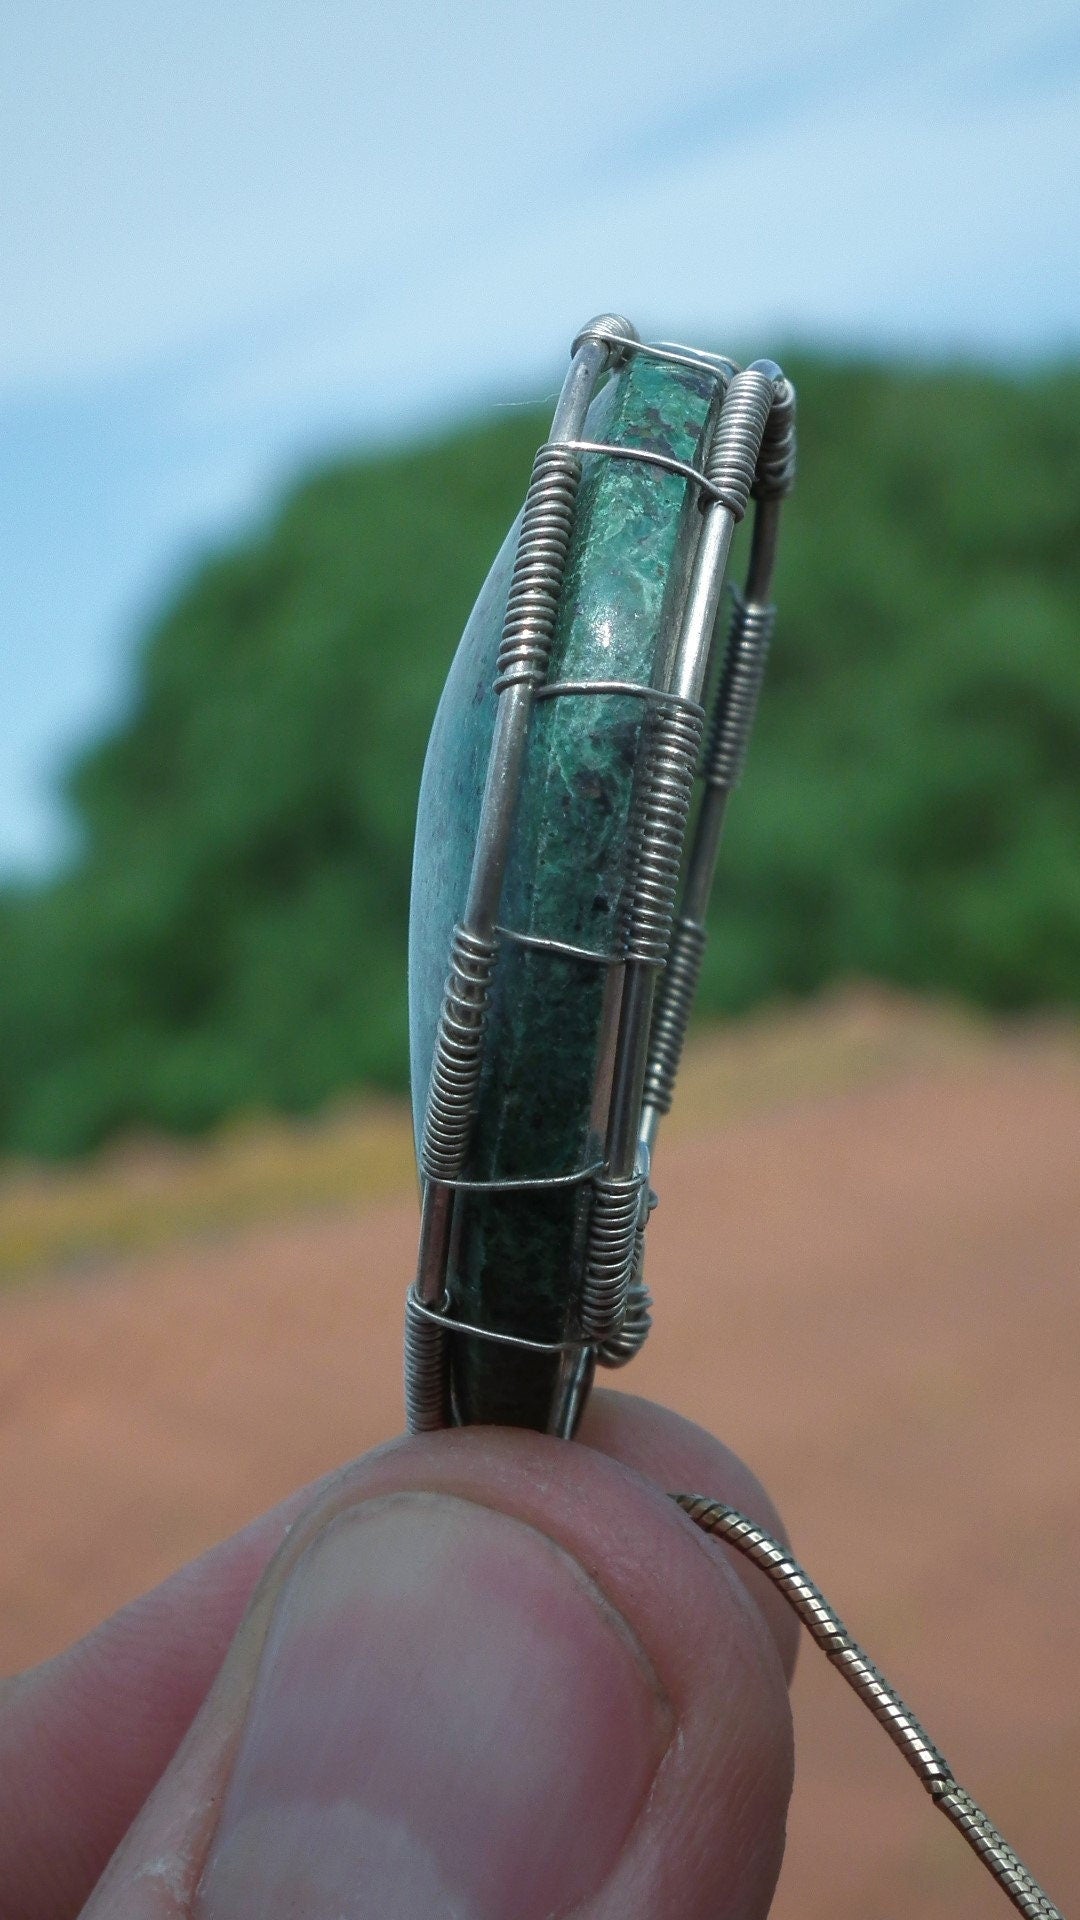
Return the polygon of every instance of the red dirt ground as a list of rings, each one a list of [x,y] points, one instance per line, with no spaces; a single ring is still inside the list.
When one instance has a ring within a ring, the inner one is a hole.
[[[657,1165],[662,1204],[649,1234],[657,1328],[625,1382],[723,1433],[771,1486],[813,1575],[923,1718],[959,1774],[1065,1906],[1080,1893],[1080,1676],[1074,1642],[1080,1574],[1077,1277],[1080,1272],[1080,1067],[1075,1052],[1032,1039],[999,1042],[979,1057],[899,1075],[886,1084],[816,1097],[672,1140]],[[414,1206],[385,1203],[242,1231],[74,1276],[27,1281],[0,1299],[0,1667],[45,1657],[112,1608],[295,1486],[398,1429],[401,1296],[414,1252]],[[809,1645],[795,1685],[800,1767],[777,1915],[784,1919],[966,1919],[1007,1909],[870,1720]]]

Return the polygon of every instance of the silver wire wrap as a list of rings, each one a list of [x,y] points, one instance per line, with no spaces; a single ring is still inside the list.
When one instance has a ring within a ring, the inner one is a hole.
[[[419,1159],[425,1189],[418,1277],[406,1317],[409,1424],[440,1425],[453,1418],[448,1389],[448,1333],[458,1331],[536,1349],[536,1344],[451,1322],[444,1293],[456,1188],[480,1191],[593,1182],[576,1339],[542,1351],[590,1347],[605,1365],[620,1366],[640,1349],[652,1321],[643,1272],[646,1176],[630,1171],[625,1138],[604,1168],[525,1181],[473,1180],[465,1177],[482,1075],[489,999],[500,938],[571,959],[628,967],[623,1009],[635,994],[645,1023],[652,992],[639,975],[661,973],[662,985],[651,1030],[642,1034],[644,1097],[655,1115],[669,1106],[704,940],[695,914],[675,909],[695,772],[704,730],[704,710],[687,692],[617,681],[546,682],[585,455],[633,461],[695,487],[702,512],[742,519],[752,492],[761,504],[787,492],[794,469],[794,390],[771,361],[741,371],[733,361],[670,342],[642,343],[621,317],[603,315],[578,335],[549,440],[536,454],[521,520],[493,681],[500,703],[465,917],[455,930],[436,1040]],[[632,850],[614,953],[603,954],[497,925],[495,912],[532,701],[577,693],[637,694],[646,704],[628,833]],[[590,392],[598,376],[638,353],[711,374],[724,392],[718,427],[701,469],[656,451],[581,439]],[[706,765],[704,810],[719,787],[733,785],[741,770],[771,619],[749,594],[736,607]],[[652,1140],[643,1134],[645,1167]]]
[[[576,960],[603,967],[619,964],[622,955],[584,947],[553,937],[533,934],[499,924],[497,930],[501,937],[528,950],[548,954],[557,958]]]
[[[615,459],[640,463],[689,482],[708,500],[722,500],[723,496],[719,487],[711,480],[706,472],[685,461],[648,449],[628,444],[578,439],[568,444],[577,452],[596,454]]]
[[[754,484],[767,421],[774,403],[775,381],[762,371],[749,369],[735,375],[728,388],[721,415],[720,425],[705,463],[704,474],[719,498],[740,521],[745,515],[751,488]]]
[[[474,1322],[463,1320],[449,1313],[446,1295],[439,1307],[428,1306],[418,1297],[415,1282],[407,1295],[406,1309],[408,1323],[433,1328],[441,1334],[456,1333],[534,1354],[557,1355],[581,1351],[591,1343],[580,1336],[558,1341],[538,1341],[502,1330],[487,1328]]]
[[[643,1173],[620,1179],[600,1175],[594,1181],[588,1229],[585,1271],[579,1313],[582,1336],[590,1344],[600,1345],[617,1331],[625,1315],[634,1260],[644,1177]]]
[[[666,965],[653,1017],[642,1104],[654,1107],[659,1114],[668,1114],[672,1104],[675,1085],[707,940],[705,928],[681,914],[676,920]]]
[[[587,679],[549,682],[537,690],[535,697],[537,702],[560,697],[595,695],[610,695],[636,697],[655,707],[678,707],[686,704],[681,694],[631,681],[608,679]]]
[[[769,598],[777,508],[795,482],[795,388],[773,363],[765,362],[733,377],[724,403],[721,426],[705,471],[740,518],[751,495],[758,503],[747,591],[732,590],[732,611],[701,776],[705,789],[667,963],[659,983],[650,1036],[643,1105],[652,1127],[670,1110],[707,941],[704,918],[728,797],[742,779],[777,613]]]
[[[447,1356],[447,1331],[424,1312],[411,1288],[406,1299],[404,1358],[404,1391],[407,1431],[414,1433],[439,1431],[449,1424],[450,1416]]]
[[[644,1279],[644,1261],[645,1237],[644,1224],[639,1224],[635,1230],[633,1260],[624,1314],[619,1324],[597,1348],[598,1363],[608,1369],[618,1369],[629,1363],[641,1350],[651,1329],[652,1298]]]
[[[721,680],[702,772],[706,784],[733,790],[740,782],[745,766],[750,738],[755,721],[776,617],[775,605],[749,601],[732,588],[732,610]]]
[[[420,1155],[420,1168],[423,1179],[452,1181],[464,1165],[475,1111],[483,1054],[484,1029],[497,950],[496,942],[468,931],[459,922],[452,937],[450,969],[446,983],[435,1046]]]
[[[1060,1912],[976,1802],[956,1781],[949,1766],[910,1710],[851,1635],[812,1580],[779,1542],[735,1509],[702,1496],[679,1494],[672,1496],[696,1526],[746,1556],[782,1593],[814,1640],[883,1727],[930,1794],[933,1801],[960,1832],[1018,1910],[1030,1920],[1064,1920]]]
[[[490,1177],[478,1179],[444,1176],[440,1177],[440,1185],[447,1190],[485,1193],[528,1192],[541,1190],[564,1189],[585,1183],[603,1168],[603,1161],[595,1161],[581,1168],[575,1168],[565,1173],[535,1176]]]
[[[625,957],[661,967],[667,958],[694,775],[704,724],[704,710],[694,702],[649,709],[643,727],[644,762],[628,830],[634,850],[631,872],[622,907],[622,944]]]
[[[774,368],[773,399],[764,434],[751,494],[757,500],[783,499],[792,491],[796,474],[796,394],[792,382],[778,370]]]
[[[545,678],[554,632],[573,521],[574,505],[582,471],[580,456],[564,445],[547,443],[537,451],[523,511],[517,551],[508,597],[494,683],[496,695],[517,682],[538,688]]]
[[[632,354],[709,373],[727,381],[740,370],[739,364],[729,356],[689,347],[682,343],[665,341],[648,342],[626,336],[601,320],[590,323],[575,339],[572,350],[591,340],[610,347],[620,360],[625,360]]]

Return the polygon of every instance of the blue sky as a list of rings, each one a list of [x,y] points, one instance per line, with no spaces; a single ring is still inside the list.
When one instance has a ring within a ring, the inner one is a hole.
[[[0,0],[0,872],[47,870],[66,845],[55,780],[74,749],[124,710],[140,628],[196,554],[264,510],[298,466],[330,450],[553,389],[573,330],[597,309],[619,308],[646,330],[767,351],[791,339],[1006,360],[1072,351],[1078,345],[1080,20],[1070,0],[1035,0],[1023,10],[996,0],[820,0],[819,5],[549,0],[537,6],[344,4],[344,0],[189,0],[182,10],[127,0]]]

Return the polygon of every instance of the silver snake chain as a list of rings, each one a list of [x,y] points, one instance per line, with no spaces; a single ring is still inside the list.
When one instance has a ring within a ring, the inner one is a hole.
[[[680,1494],[672,1497],[698,1527],[748,1558],[778,1589],[821,1649],[884,1728],[939,1809],[957,1829],[1021,1914],[1032,1920],[1065,1920],[1062,1914],[974,1799],[958,1784],[948,1764],[900,1696],[856,1642],[818,1588],[783,1545],[738,1511],[706,1497]]]

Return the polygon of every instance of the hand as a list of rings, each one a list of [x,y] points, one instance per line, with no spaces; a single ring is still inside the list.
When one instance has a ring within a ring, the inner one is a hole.
[[[777,1532],[775,1511],[748,1471],[716,1441],[680,1419],[626,1395],[595,1395],[576,1445],[525,1433],[475,1429],[391,1443],[281,1507],[179,1573],[47,1665],[9,1682],[0,1699],[0,1889],[12,1920],[84,1920],[534,1920],[572,1913],[580,1920],[749,1920],[766,1913],[779,1866],[792,1765],[785,1675],[794,1657],[795,1622],[761,1576],[700,1535],[665,1494],[680,1489],[724,1498]]]

